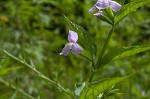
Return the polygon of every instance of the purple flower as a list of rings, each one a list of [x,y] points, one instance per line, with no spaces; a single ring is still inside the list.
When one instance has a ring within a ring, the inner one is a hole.
[[[94,16],[99,17],[102,13],[102,11],[100,9],[97,13],[93,14]]]
[[[121,9],[121,5],[118,3],[114,1],[110,0],[98,0],[94,6],[89,10],[89,12],[93,12],[94,9],[95,11],[96,7],[99,11],[95,14],[94,15],[98,17],[99,16],[103,13],[102,12],[101,10],[106,8],[109,7],[114,11],[116,12],[120,10]]]
[[[69,53],[71,49],[72,53],[76,55],[81,53],[82,52],[82,48],[77,44],[78,36],[79,35],[75,32],[71,30],[69,30],[68,39],[69,42],[67,43],[60,54],[61,55],[67,56]]]

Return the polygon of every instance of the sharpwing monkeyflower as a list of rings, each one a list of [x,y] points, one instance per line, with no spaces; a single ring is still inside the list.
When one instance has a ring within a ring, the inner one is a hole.
[[[70,49],[72,53],[76,55],[81,53],[82,52],[82,48],[77,44],[78,36],[79,35],[75,32],[71,30],[69,30],[68,39],[69,42],[68,42],[62,50],[63,51],[59,54],[62,55],[67,56],[69,53],[70,51]]]
[[[93,12],[96,8],[99,10],[97,13],[93,14],[98,17],[99,16],[102,14],[102,10],[108,7],[109,7],[114,11],[116,12],[120,10],[122,6],[118,3],[114,1],[110,0],[98,0],[94,6],[89,10],[89,12]]]

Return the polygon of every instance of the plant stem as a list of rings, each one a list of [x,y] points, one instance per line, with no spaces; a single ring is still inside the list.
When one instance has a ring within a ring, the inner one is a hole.
[[[101,60],[104,54],[109,42],[111,37],[114,30],[114,26],[112,26],[112,28],[109,33],[106,40],[101,52],[99,56],[96,64],[96,68],[99,68],[99,66],[101,62]]]
[[[92,82],[95,72],[96,71],[93,71],[90,77],[89,82],[89,83]]]
[[[96,65],[93,66],[96,68],[92,68],[95,70],[93,70],[89,80],[89,82],[92,82],[94,76],[97,71],[97,69],[98,69],[101,62],[101,60],[104,54],[109,42],[111,37],[114,30],[114,26],[113,26],[108,35],[104,45],[100,54],[97,61]]]
[[[61,90],[72,97],[73,99],[74,97],[74,95],[71,91],[67,90],[60,85],[60,84],[55,82],[40,72],[34,67],[22,60],[14,56],[5,50],[2,50],[4,53],[13,59],[20,62],[21,63],[25,65],[35,72],[36,73],[37,73],[40,78],[41,76],[41,78],[46,80],[53,84],[55,86],[59,89]]]

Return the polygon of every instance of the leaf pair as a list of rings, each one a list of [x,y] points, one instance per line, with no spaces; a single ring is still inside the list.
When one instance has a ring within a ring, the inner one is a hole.
[[[125,76],[127,77],[123,77],[111,78],[105,79],[98,81],[93,82],[85,85],[85,83],[81,84],[81,86],[77,88],[76,89],[76,93],[79,92],[79,93],[75,95],[78,95],[77,99],[101,99],[105,97],[107,95],[111,95],[114,91],[114,93],[118,90],[114,89],[113,90],[114,85],[119,82],[129,77],[130,76]],[[82,93],[81,91],[82,89]]]

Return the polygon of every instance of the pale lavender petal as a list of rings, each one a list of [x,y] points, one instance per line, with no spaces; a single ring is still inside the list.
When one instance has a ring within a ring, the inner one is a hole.
[[[74,43],[72,46],[72,53],[75,54],[80,54],[82,51],[82,49],[79,45]]]
[[[67,56],[69,53],[72,46],[72,44],[67,43],[60,54],[61,55]]]
[[[109,0],[109,5],[112,10],[116,12],[120,10],[122,6],[118,3],[114,1]]]
[[[100,0],[98,1],[97,1],[96,5],[95,3],[96,8],[100,10],[103,9],[107,8],[109,5],[109,4],[108,0]]]
[[[103,12],[99,10],[97,13],[93,14],[94,16],[99,17],[102,13]]]
[[[96,8],[95,4],[89,11],[90,13],[94,11]]]
[[[78,39],[78,34],[75,32],[71,30],[69,30],[68,39],[69,43],[70,42],[76,43]]]

